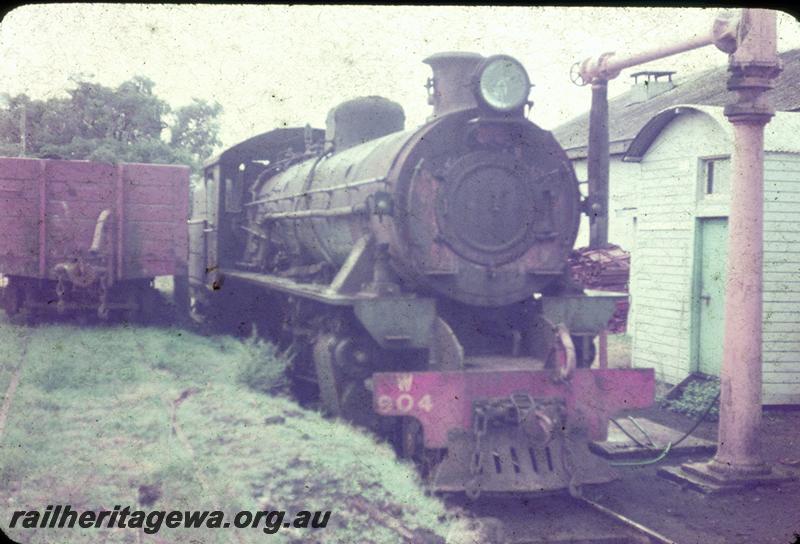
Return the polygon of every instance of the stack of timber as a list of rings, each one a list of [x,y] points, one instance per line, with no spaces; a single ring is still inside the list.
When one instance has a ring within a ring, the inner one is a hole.
[[[570,256],[569,263],[573,280],[585,289],[628,293],[628,288],[630,269],[630,253],[616,245],[609,244],[602,248],[580,248],[573,250]],[[625,333],[629,303],[627,299],[617,303],[617,308],[608,325],[608,332],[615,333]]]

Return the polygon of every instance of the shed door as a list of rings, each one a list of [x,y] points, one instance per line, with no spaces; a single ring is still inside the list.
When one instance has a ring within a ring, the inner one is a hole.
[[[697,287],[699,315],[698,354],[698,370],[704,374],[719,375],[721,366],[724,329],[724,300],[727,254],[727,219],[723,218],[701,219],[700,226],[700,272],[699,283]]]

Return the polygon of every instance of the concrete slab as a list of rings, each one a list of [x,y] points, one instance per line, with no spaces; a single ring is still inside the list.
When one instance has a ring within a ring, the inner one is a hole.
[[[609,422],[608,440],[603,442],[594,442],[590,443],[590,449],[596,454],[609,459],[642,459],[651,458],[665,447],[669,443],[675,443],[683,436],[684,432],[662,425],[645,418],[636,418],[636,423],[625,417],[616,420],[623,429],[645,446],[649,444],[647,437],[653,442],[654,446],[648,447],[641,446],[631,439],[618,427],[613,422]],[[679,444],[671,448],[671,453],[692,454],[704,454],[713,455],[716,449],[716,442],[692,436],[689,436]],[[638,428],[637,423],[645,431],[646,435]]]
[[[792,481],[796,479],[796,473],[788,469],[778,466],[772,467],[770,472],[764,475],[750,476],[732,479],[724,478],[708,468],[706,461],[705,462],[686,463],[678,466],[661,467],[658,471],[657,475],[704,494],[714,494],[740,492],[744,488],[749,488],[766,485],[775,485]]]

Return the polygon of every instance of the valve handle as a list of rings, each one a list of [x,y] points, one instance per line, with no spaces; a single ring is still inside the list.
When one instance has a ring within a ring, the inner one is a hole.
[[[580,86],[585,86],[588,82],[584,80],[581,74],[581,62],[575,62],[570,69],[570,78],[573,84]]]

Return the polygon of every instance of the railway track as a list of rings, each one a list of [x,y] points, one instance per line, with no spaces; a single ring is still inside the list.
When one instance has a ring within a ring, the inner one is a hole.
[[[483,526],[492,528],[486,532],[487,542],[509,544],[679,544],[669,538],[589,498],[574,498],[567,495],[549,495],[545,496],[510,497],[485,497],[471,503],[464,498],[451,497],[447,503],[455,509],[462,509],[478,519]]]
[[[585,498],[578,498],[577,500],[589,506],[601,514],[606,516],[611,519],[622,524],[626,527],[645,538],[644,542],[652,544],[678,544],[677,542],[655,531],[595,501]]]
[[[7,370],[11,373],[10,379],[2,398],[2,404],[0,404],[0,443],[2,441],[8,416],[10,412],[27,358],[27,352],[31,337],[30,331],[24,330],[20,337],[19,358],[16,366]]]

